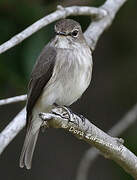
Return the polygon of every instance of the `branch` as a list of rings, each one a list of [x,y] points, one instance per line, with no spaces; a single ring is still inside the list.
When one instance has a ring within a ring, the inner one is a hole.
[[[108,0],[102,5],[104,6],[99,7],[100,11],[102,9],[106,10],[107,14],[107,15],[102,18],[98,19],[99,20],[93,19],[93,20],[89,27],[88,28],[85,33],[85,37],[88,43],[88,44],[91,48],[93,50],[95,49],[97,42],[100,36],[101,36],[105,29],[106,29],[110,26],[113,21],[113,18],[114,20],[116,14],[121,7],[127,0]]]
[[[15,103],[22,101],[25,101],[27,97],[27,95],[19,95],[21,96],[17,96],[4,99],[0,100],[0,106],[8,104]]]
[[[75,6],[64,8],[62,6],[58,6],[58,9],[54,12],[48,15],[41,19],[36,22],[20,33],[16,35],[6,42],[0,46],[0,54],[6,51],[11,48],[20,43],[27,38],[42,28],[53,22],[62,18],[65,18],[71,15],[76,15],[74,16],[81,15],[89,15],[93,17],[99,18],[103,17],[107,14],[105,10],[103,9],[102,9],[91,7],[81,6],[83,7],[77,6]]]
[[[98,8],[82,6],[75,6],[63,8],[62,6],[58,6],[58,9],[54,12],[50,14],[39,20],[20,33],[16,35],[6,42],[0,46],[0,54],[6,51],[11,48],[20,43],[27,38],[42,28],[53,22],[62,18],[65,18],[71,15],[75,16],[80,15],[88,15],[93,17],[93,21],[85,33],[85,37],[88,43],[92,50],[94,50],[98,40],[100,36],[104,31],[112,22],[117,12],[120,8],[126,1],[127,0],[107,0],[105,4],[102,6]]]
[[[25,126],[26,122],[25,113],[26,115],[26,110],[25,107],[22,111],[21,110],[19,114],[18,112],[18,115],[13,119],[11,123],[9,123],[7,127],[0,133],[0,154],[2,153],[7,146],[14,138],[23,128]]]
[[[83,140],[99,149],[104,157],[108,158],[113,160],[118,164],[127,172],[136,179],[137,179],[137,157],[123,145],[123,140],[121,139],[115,138],[110,136],[98,128],[94,125],[87,119],[82,116],[82,117],[75,114],[71,112],[71,115],[67,108],[57,107],[59,108],[54,108],[51,113],[40,113],[40,116],[46,126],[54,128],[62,128],[70,132],[79,139]]]
[[[134,124],[137,119],[137,104],[135,104],[133,108],[128,112],[126,113],[122,119],[118,121],[118,123],[111,128],[107,133],[111,135],[112,136],[117,136],[121,134],[125,131],[132,125]],[[82,159],[79,166],[77,173],[77,175],[76,179],[79,180],[84,180],[88,179],[87,176],[88,176],[88,172],[89,168],[95,160],[100,154],[99,150],[93,147],[89,149],[85,152],[85,154]]]
[[[25,115],[23,114],[26,114],[25,109],[25,107],[13,120],[2,132],[0,135],[0,155],[7,146],[20,131],[25,125],[26,124]],[[116,135],[121,132],[123,131],[130,126],[136,121],[137,117],[137,103],[121,120],[118,124],[113,127],[115,128],[111,128],[113,129],[108,132],[110,132],[114,135]],[[86,153],[86,162],[89,165],[92,159],[98,153],[95,151],[95,147],[93,150],[93,147],[91,151],[86,151],[89,153]],[[83,179],[80,178],[79,180],[85,180],[85,176],[81,176],[84,177]],[[84,169],[82,169],[82,173],[83,172],[85,171],[85,168],[83,165]],[[81,124],[79,124],[79,127],[81,127]],[[87,166],[86,170],[89,168]],[[104,141],[107,142],[107,139]],[[74,129],[70,130],[71,131]],[[65,127],[64,125],[63,127]],[[120,128],[121,126],[121,130]],[[55,121],[56,123],[56,120]],[[96,136],[95,137],[96,139]]]

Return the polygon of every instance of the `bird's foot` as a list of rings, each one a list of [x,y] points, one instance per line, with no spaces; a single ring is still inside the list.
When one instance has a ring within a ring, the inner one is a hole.
[[[73,115],[74,115],[72,111],[69,107],[65,106],[59,106],[56,104],[54,105],[58,108],[61,108],[62,110],[62,117],[64,117],[68,119],[68,123],[71,122],[71,123],[75,123]]]
[[[70,122],[74,123],[73,113],[71,109],[69,107],[63,106],[63,109],[67,112],[68,116],[69,123]]]
[[[41,128],[43,132],[46,128],[49,128],[49,124],[48,121],[52,119],[54,119],[58,117],[60,117],[68,120],[68,123],[72,123],[76,125],[78,125],[79,124],[76,119],[74,114],[71,109],[65,106],[56,106],[55,109],[54,109],[49,113],[39,113],[39,116],[43,122],[42,123]],[[80,115],[79,116],[82,120],[82,116]]]

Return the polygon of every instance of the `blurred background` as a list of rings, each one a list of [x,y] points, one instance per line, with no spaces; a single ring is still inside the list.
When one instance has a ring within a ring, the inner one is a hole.
[[[137,12],[135,7],[137,7],[137,1],[130,0],[121,8],[110,28],[103,34],[99,40],[93,55],[94,64],[92,81],[89,88],[79,101],[78,101],[71,107],[73,111],[82,114],[92,121],[96,125],[103,130],[106,131],[119,121],[122,116],[137,102]],[[1,179],[12,180],[21,179],[32,180],[75,180],[77,171],[81,158],[90,146],[84,142],[77,139],[70,134],[63,131],[64,130],[49,129],[44,133],[40,133],[34,156],[31,170],[19,169],[19,159],[25,135],[25,128],[19,134],[9,145],[0,157],[0,173]],[[32,67],[45,44],[54,36],[53,23],[44,28],[27,39],[17,46],[0,55],[0,99],[27,93],[27,85]],[[55,10],[57,5],[60,4],[64,6],[78,5],[99,6],[105,1],[91,0],[62,0],[58,1],[54,0],[24,0],[20,1],[16,0],[0,0],[0,45],[8,40],[13,36],[20,32],[36,21]],[[125,171],[112,161],[99,157],[89,170],[88,179],[101,180],[105,179],[130,180],[133,178],[124,172]],[[18,103],[0,107],[0,130],[2,130],[23,107],[26,103]],[[119,137],[125,138],[125,145],[137,155],[137,122]],[[84,31],[89,26],[90,18],[85,16],[78,16],[76,17],[70,17],[80,22]]]

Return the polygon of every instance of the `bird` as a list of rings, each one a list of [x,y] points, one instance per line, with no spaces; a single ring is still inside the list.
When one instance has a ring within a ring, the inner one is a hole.
[[[47,113],[51,111],[53,107],[58,106],[69,106],[79,99],[88,87],[90,83],[92,75],[92,70],[93,64],[92,57],[92,53],[84,37],[81,26],[78,22],[72,19],[61,19],[54,25],[55,34],[54,38],[44,47],[37,60],[33,68],[28,86],[28,90],[26,106],[26,112],[27,110],[26,119],[26,135],[21,154],[20,159],[20,167],[23,168],[24,166],[28,169],[31,169],[32,159],[35,147],[39,132],[41,128],[43,122],[39,115],[40,112],[44,112]]]

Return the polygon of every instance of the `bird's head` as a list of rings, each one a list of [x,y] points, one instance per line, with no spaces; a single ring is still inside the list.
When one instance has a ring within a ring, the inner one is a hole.
[[[85,41],[81,28],[80,24],[77,22],[71,19],[62,19],[56,23],[54,29],[55,29],[56,37],[58,40],[59,45],[61,42],[63,47],[63,44],[65,49],[67,47],[65,46],[70,46],[76,44],[76,43]]]

